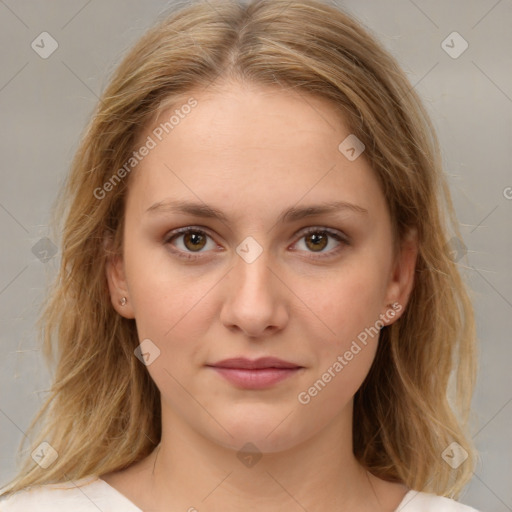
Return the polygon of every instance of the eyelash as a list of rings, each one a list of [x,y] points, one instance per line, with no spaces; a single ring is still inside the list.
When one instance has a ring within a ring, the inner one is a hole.
[[[303,232],[299,240],[299,241],[311,234],[324,234],[329,236],[340,242],[340,246],[326,253],[317,253],[323,255],[317,256],[309,256],[308,258],[315,260],[327,258],[336,255],[346,246],[350,245],[349,239],[345,236],[334,230],[327,228],[312,227]],[[164,240],[164,244],[170,244],[172,241],[180,236],[190,233],[197,233],[212,238],[207,232],[202,229],[194,227],[185,227],[173,231],[166,236]],[[190,261],[194,261],[202,257],[200,252],[196,253],[196,254],[173,249],[172,251],[179,257]],[[328,254],[326,256],[322,254]]]

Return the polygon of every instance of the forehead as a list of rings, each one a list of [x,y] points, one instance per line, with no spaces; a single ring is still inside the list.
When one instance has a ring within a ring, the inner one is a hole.
[[[258,212],[277,203],[297,203],[303,197],[309,202],[319,199],[323,201],[344,200],[358,202],[363,207],[371,201],[375,202],[380,191],[371,167],[363,155],[351,162],[339,149],[339,144],[351,134],[335,105],[326,99],[285,89],[234,84],[218,88],[191,92],[188,97],[196,101],[194,108],[183,108],[188,103],[184,98],[165,111],[145,131],[139,140],[141,145],[150,137],[155,145],[136,168],[130,188],[128,202],[136,204],[139,211],[167,197],[188,198],[222,206],[229,204],[235,205],[242,211]]]

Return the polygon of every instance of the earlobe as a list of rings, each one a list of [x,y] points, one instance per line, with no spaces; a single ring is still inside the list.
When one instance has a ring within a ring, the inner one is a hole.
[[[129,319],[135,318],[131,301],[129,299],[130,295],[128,289],[124,267],[124,262],[121,255],[112,254],[107,252],[108,256],[107,256],[105,268],[106,276],[112,304],[115,310],[122,316]]]
[[[390,280],[388,284],[388,291],[386,297],[386,311],[392,310],[394,314],[385,316],[389,319],[388,325],[392,323],[400,317],[403,313],[407,304],[414,285],[414,279],[418,250],[418,240],[416,228],[411,228],[409,232],[403,240],[401,244],[400,251],[395,261]]]

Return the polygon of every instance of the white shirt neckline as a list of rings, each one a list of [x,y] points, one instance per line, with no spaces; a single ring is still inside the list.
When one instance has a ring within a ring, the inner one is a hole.
[[[97,477],[97,480],[92,481],[91,484],[98,483],[104,486],[106,491],[113,493],[133,508],[135,510],[132,512],[143,512],[142,509],[138,508],[131,500],[118,490],[99,477]],[[404,496],[402,500],[397,507],[394,512],[400,512],[417,494],[417,492],[411,489]]]
[[[69,510],[69,505],[73,505],[73,510],[91,510],[91,502],[97,510],[99,504],[103,510],[121,510],[125,512],[144,512],[126,496],[97,475],[90,475],[80,479],[39,486],[34,486],[7,497],[0,497],[2,504],[2,510],[12,512],[22,510],[31,510],[43,512],[54,512],[58,510]],[[445,497],[410,489],[404,496],[394,512],[479,512],[475,509]]]
[[[115,495],[118,499],[124,501],[129,507],[133,508],[133,512],[143,512],[142,509],[138,508],[131,500],[117,489],[109,484],[98,476],[97,475],[96,480],[91,481],[91,484],[98,484],[104,487],[105,491]]]

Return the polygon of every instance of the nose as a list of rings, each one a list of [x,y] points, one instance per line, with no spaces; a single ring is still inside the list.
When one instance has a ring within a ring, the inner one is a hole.
[[[225,297],[221,313],[221,321],[229,330],[240,330],[247,336],[251,338],[260,338],[280,330],[286,325],[288,318],[287,298],[290,293],[276,271],[271,267],[272,263],[267,255],[269,251],[263,251],[257,259],[249,263],[237,255],[235,261],[234,266],[223,281]]]

